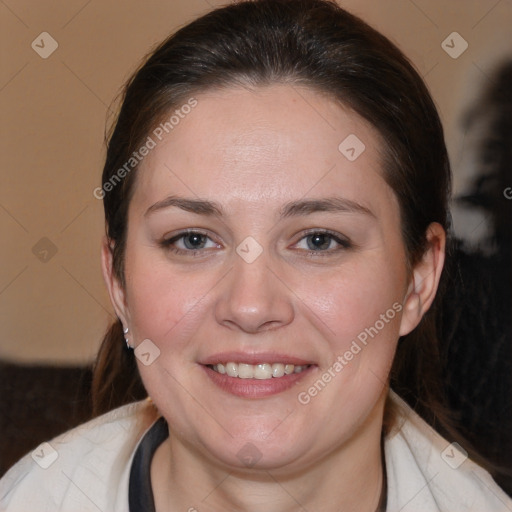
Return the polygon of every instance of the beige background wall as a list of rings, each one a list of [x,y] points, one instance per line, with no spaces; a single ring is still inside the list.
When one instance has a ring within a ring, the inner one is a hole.
[[[99,185],[104,152],[103,137],[108,108],[123,83],[149,49],[176,28],[223,2],[211,0],[91,1],[41,2],[34,0],[3,0],[0,4],[2,52],[1,56],[0,99],[2,110],[2,138],[0,176],[0,358],[28,362],[74,363],[91,360],[107,325],[113,317],[107,294],[102,281],[99,260],[100,239],[103,231],[102,204],[91,193]],[[506,55],[512,56],[512,0],[359,0],[340,0],[340,4],[372,24],[399,45],[414,62],[427,81],[445,124],[449,149],[457,176],[461,176],[460,167],[464,135],[458,125],[461,115],[489,79],[494,68]],[[455,30],[468,42],[468,49],[457,59],[451,58],[441,47],[442,41]],[[51,49],[51,40],[46,36],[36,37],[46,31],[59,45],[45,60],[30,46],[34,40],[38,52],[43,54]]]

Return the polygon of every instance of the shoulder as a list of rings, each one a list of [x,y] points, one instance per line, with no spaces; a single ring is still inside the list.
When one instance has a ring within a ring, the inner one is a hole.
[[[398,425],[385,440],[385,453],[388,482],[388,512],[396,511],[451,512],[477,510],[484,510],[488,512],[508,511],[512,509],[512,501],[494,481],[487,471],[469,459],[464,449],[455,443],[451,443],[438,434],[422,419],[397,395],[391,391],[391,399],[396,404],[399,411]]]
[[[105,414],[40,445],[11,468],[0,481],[0,510],[8,510],[13,512],[31,510],[65,511],[80,510],[84,512],[91,510],[127,510],[128,482],[131,459],[138,443],[144,433],[159,416],[155,408],[147,399],[118,408]]]

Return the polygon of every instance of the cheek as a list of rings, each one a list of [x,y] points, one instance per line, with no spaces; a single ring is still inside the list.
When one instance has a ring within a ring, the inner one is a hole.
[[[148,338],[158,345],[162,344],[164,340],[173,339],[171,350],[180,350],[180,340],[186,341],[188,333],[192,332],[200,309],[207,284],[207,280],[176,272],[171,272],[169,264],[165,262],[152,265],[148,270],[149,258],[135,256],[127,265],[127,285],[129,308],[134,333],[139,341]]]
[[[336,348],[340,350],[359,336],[364,340],[364,333],[376,325],[380,335],[386,333],[386,337],[398,337],[403,284],[404,283],[403,272],[398,265],[390,265],[385,259],[344,267],[342,266],[329,276],[303,281],[301,295],[308,298],[307,304],[325,325]]]

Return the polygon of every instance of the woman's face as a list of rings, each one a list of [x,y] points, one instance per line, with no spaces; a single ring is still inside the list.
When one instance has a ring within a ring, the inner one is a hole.
[[[130,341],[137,347],[139,371],[149,394],[170,425],[171,437],[187,449],[228,466],[297,467],[315,462],[367,432],[380,432],[383,400],[397,340],[417,323],[406,304],[410,291],[397,199],[382,177],[380,140],[374,129],[357,115],[309,89],[282,85],[274,85],[252,91],[236,88],[196,95],[197,105],[181,118],[161,141],[152,133],[156,145],[141,163],[130,207],[125,261],[126,289],[113,292],[118,313],[130,330]]]

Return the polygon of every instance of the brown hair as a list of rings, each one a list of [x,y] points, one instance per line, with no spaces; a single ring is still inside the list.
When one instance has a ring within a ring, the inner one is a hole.
[[[399,200],[403,237],[410,268],[420,259],[426,249],[426,230],[430,223],[437,222],[449,231],[448,201],[451,185],[450,169],[440,120],[433,102],[421,78],[400,50],[382,35],[329,0],[257,0],[241,2],[217,9],[185,26],[157,47],[126,85],[121,109],[108,143],[102,183],[108,183],[166,114],[192,96],[208,89],[233,86],[256,87],[274,83],[300,84],[326,94],[357,112],[377,129],[383,140],[384,157],[383,174]],[[436,324],[437,305],[434,305],[414,331],[400,340],[391,374],[391,385],[432,425],[442,415],[438,346]],[[144,392],[132,353],[125,349],[121,323],[117,322],[109,330],[100,349],[94,373],[94,409],[96,414],[143,396]],[[115,275],[124,287],[123,261],[127,228],[127,215],[136,177],[136,168],[103,197],[107,235],[113,246],[113,263]]]

